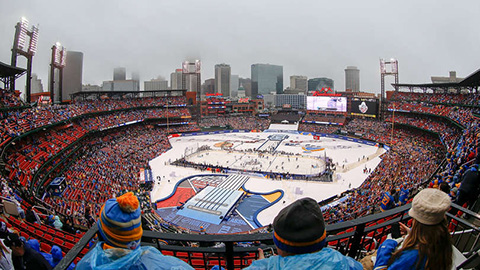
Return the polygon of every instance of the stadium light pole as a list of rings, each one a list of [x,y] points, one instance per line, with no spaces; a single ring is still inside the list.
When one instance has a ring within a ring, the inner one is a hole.
[[[51,102],[54,102],[55,94],[55,88],[54,90],[55,82],[55,69],[59,69],[59,101],[62,102],[63,98],[63,69],[66,64],[66,55],[67,53],[65,48],[58,42],[51,47],[52,51],[50,67],[50,96]]]
[[[15,32],[14,41],[12,49],[11,66],[16,67],[17,65],[17,56],[19,55],[23,56],[27,58],[27,67],[26,90],[26,100],[29,104],[31,100],[31,89],[32,67],[32,63],[33,57],[37,51],[38,35],[38,26],[32,26],[31,30],[28,30],[28,21],[26,18],[22,17],[20,22],[17,23],[15,27]],[[10,90],[15,91],[15,78],[14,76],[10,78]],[[27,38],[29,39],[27,48],[26,45]]]

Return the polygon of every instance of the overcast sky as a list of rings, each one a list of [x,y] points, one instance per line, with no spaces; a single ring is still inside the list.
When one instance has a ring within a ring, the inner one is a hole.
[[[100,84],[105,80],[113,80],[113,67],[127,67],[127,78],[131,78],[131,72],[139,72],[142,82],[160,76],[169,79],[170,73],[181,66],[181,61],[199,58],[202,62],[202,81],[214,77],[214,65],[220,63],[230,64],[233,73],[249,79],[251,63],[266,63],[282,65],[284,72],[284,87],[289,86],[289,75],[334,78],[336,90],[345,90],[345,66],[357,66],[360,70],[361,91],[380,92],[379,58],[397,58],[399,62],[399,75],[401,83],[424,83],[430,81],[430,76],[447,76],[450,70],[457,70],[457,76],[465,77],[480,67],[480,36],[477,29],[480,0],[457,1],[435,0],[399,0],[395,1],[375,0],[362,1],[354,0],[335,1],[305,0],[288,1],[280,0],[203,0],[151,0],[83,0],[77,1],[61,0],[0,0],[0,61],[10,64],[15,25],[23,15],[31,24],[38,24],[40,28],[38,50],[33,62],[33,71],[42,79],[44,88],[48,88],[48,72],[52,45],[59,40],[68,50],[84,52],[83,84]],[[26,67],[22,56],[18,66]],[[16,83],[23,86],[25,76]]]

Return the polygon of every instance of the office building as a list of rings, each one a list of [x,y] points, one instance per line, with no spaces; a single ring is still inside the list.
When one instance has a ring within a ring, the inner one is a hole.
[[[31,86],[31,94],[34,94],[41,93],[45,90],[43,90],[43,85],[41,79],[38,78],[37,74],[33,73],[32,75]]]
[[[211,94],[215,93],[215,79],[213,78],[209,79],[207,79],[202,86],[202,96],[205,96],[205,94]]]
[[[465,78],[460,78],[456,76],[456,71],[450,71],[449,73],[449,77],[433,76],[431,76],[431,79],[432,83],[457,83],[463,80]]]
[[[321,78],[313,78],[308,80],[308,92],[321,91],[321,89],[325,88],[329,88],[333,90],[334,90],[334,80],[329,78],[323,77],[319,77]]]
[[[307,97],[306,95],[290,94],[279,94],[274,96],[275,100],[275,107],[280,108],[305,109],[306,109],[306,103]]]
[[[63,70],[62,93],[61,98],[62,96],[62,102],[71,100],[70,94],[82,91],[82,85],[83,63],[83,53],[75,51],[68,51],[66,57],[66,64]]]
[[[119,81],[126,80],[126,68],[124,67],[116,67],[118,68],[114,68],[113,80],[115,81]]]
[[[167,90],[168,88],[168,81],[160,77],[156,79],[152,79],[149,81],[145,81],[144,84],[144,91],[150,91],[163,90]]]
[[[251,79],[249,78],[239,78],[239,82],[240,86],[242,86],[244,91],[244,95],[248,97],[250,97],[252,96],[251,85]]]
[[[355,66],[348,66],[345,70],[345,90],[350,89],[354,92],[359,92],[360,90],[360,78],[359,73],[360,73],[359,69]]]
[[[215,65],[215,91],[216,93],[220,93],[225,97],[229,97],[230,95],[230,83],[231,69],[229,65],[225,64],[219,64]]]
[[[302,76],[292,75],[294,76],[290,76],[290,89],[293,90],[298,90],[301,92],[306,93],[307,91],[307,78],[306,76]]]
[[[170,74],[170,87],[173,91],[174,90],[182,89],[182,69],[176,69],[176,71]]]
[[[201,96],[201,62],[200,60],[196,60],[193,62],[186,61],[182,62],[182,88],[180,89],[185,89],[189,92],[196,92],[196,96],[197,100],[199,100]]]
[[[283,93],[283,66],[274,65],[266,64],[251,64],[251,73],[252,89],[251,94],[252,98],[256,98],[257,96],[262,95],[273,93],[279,94]]]
[[[104,81],[102,85],[102,91],[139,91],[140,89],[139,85],[140,87],[139,81],[133,80],[124,80],[122,81]]]
[[[239,75],[231,75],[230,80],[230,96],[232,97],[236,97],[238,96],[239,82]]]

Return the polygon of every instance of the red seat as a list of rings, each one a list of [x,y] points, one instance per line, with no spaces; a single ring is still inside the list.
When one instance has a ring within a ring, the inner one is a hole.
[[[65,237],[65,239],[71,242],[76,242],[74,237],[66,234]]]
[[[74,246],[75,245],[69,242],[65,242],[64,245],[68,250],[72,249]]]
[[[53,242],[58,245],[61,246],[63,246],[64,242],[64,241],[58,238],[54,238]]]
[[[56,230],[49,228],[48,227],[47,232],[53,235],[56,233]]]
[[[51,252],[51,247],[50,245],[43,242],[41,242],[40,245],[40,249],[42,252],[49,253]]]
[[[63,238],[65,237],[64,233],[60,232],[61,231],[57,231],[56,230],[55,235],[60,237]]]
[[[43,238],[48,241],[52,241],[53,237],[53,236],[49,234],[45,234]]]
[[[26,233],[22,231],[21,233],[20,231],[20,235],[23,236],[27,241],[29,239],[29,235]]]
[[[174,256],[174,255],[173,251],[163,250],[161,251],[163,255]]]

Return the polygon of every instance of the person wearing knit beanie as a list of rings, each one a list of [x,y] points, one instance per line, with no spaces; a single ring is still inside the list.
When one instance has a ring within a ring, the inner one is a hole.
[[[278,252],[279,256],[274,256],[267,258],[263,258],[263,249],[258,249],[261,260],[254,261],[247,269],[253,270],[268,269],[326,269],[363,269],[361,264],[353,259],[343,255],[339,252],[329,248],[325,247],[326,241],[326,234],[324,218],[320,208],[317,202],[310,198],[304,198],[296,201],[281,210],[275,218],[273,222],[273,240]]]
[[[157,249],[153,247],[140,245],[143,232],[141,221],[141,212],[138,199],[131,191],[114,199],[109,199],[101,209],[100,213],[100,217],[97,223],[101,240],[78,263],[76,267],[77,270],[104,269],[126,269],[130,270],[143,269],[154,269],[165,270],[169,269],[184,270],[189,270],[194,269],[189,265],[180,259],[170,256],[165,256]]]
[[[404,224],[400,224],[408,233],[404,240],[400,239],[387,239],[382,243],[378,250],[374,269],[407,269],[444,270],[451,269],[453,260],[452,257],[453,250],[451,237],[447,226],[446,213],[449,210],[451,203],[450,197],[444,192],[433,188],[428,188],[419,192],[414,198],[408,213],[413,219],[412,228],[408,229]],[[398,243],[403,241],[402,247],[397,250]]]

